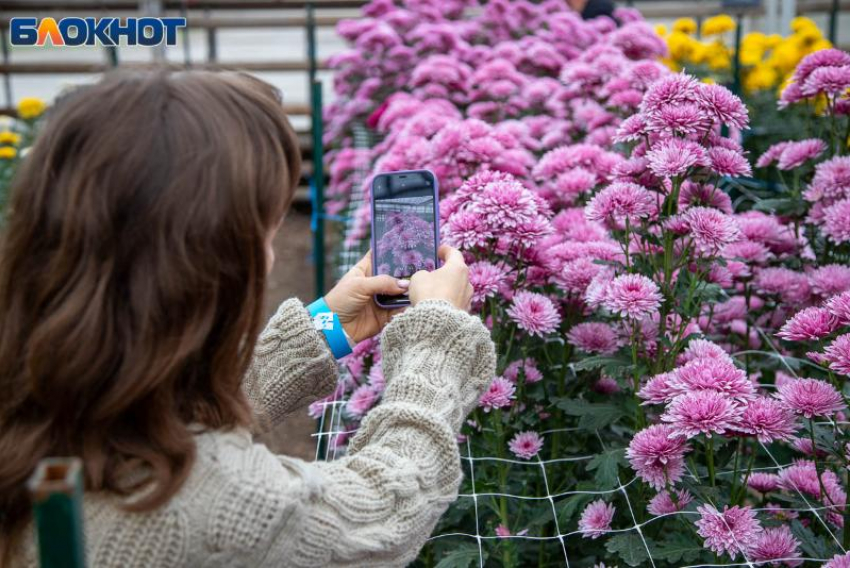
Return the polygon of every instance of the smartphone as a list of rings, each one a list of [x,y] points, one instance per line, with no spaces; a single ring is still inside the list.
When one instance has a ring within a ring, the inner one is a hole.
[[[438,265],[437,255],[439,232],[438,182],[435,175],[427,170],[417,170],[383,173],[375,176],[371,185],[372,239],[372,275],[388,274],[399,279],[408,278],[420,270],[434,270]],[[387,308],[397,308],[411,305],[406,293],[398,296],[378,295],[374,299],[379,306]]]

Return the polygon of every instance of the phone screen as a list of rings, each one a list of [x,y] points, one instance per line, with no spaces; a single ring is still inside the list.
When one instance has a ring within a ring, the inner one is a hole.
[[[419,270],[433,270],[437,267],[438,219],[436,178],[430,171],[423,170],[381,174],[375,177],[372,184],[373,273],[377,275],[388,274],[396,278],[408,278]],[[376,300],[381,306],[392,307],[409,305],[409,300],[405,294],[398,296],[377,295]]]

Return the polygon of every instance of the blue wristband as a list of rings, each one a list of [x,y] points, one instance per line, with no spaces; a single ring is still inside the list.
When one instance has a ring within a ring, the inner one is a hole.
[[[353,351],[336,313],[332,312],[326,303],[324,298],[320,298],[308,306],[307,309],[312,318],[315,329],[323,333],[334,357],[338,359],[346,356]]]

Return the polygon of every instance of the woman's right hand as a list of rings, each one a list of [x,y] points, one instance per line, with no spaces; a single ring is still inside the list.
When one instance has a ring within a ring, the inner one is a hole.
[[[427,300],[445,300],[461,310],[469,311],[473,294],[473,290],[468,278],[468,269],[462,254],[456,249],[446,245],[441,245],[438,251],[438,257],[444,261],[443,267],[430,272],[420,270],[410,278],[409,297],[412,305]]]

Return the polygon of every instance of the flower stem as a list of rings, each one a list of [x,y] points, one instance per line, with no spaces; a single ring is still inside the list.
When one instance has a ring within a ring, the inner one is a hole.
[[[710,485],[715,488],[715,477],[714,454],[714,443],[712,437],[706,436],[706,454],[708,470]]]

